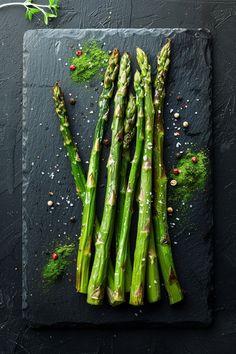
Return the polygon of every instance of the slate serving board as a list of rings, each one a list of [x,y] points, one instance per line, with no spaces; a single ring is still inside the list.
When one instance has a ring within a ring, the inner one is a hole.
[[[184,302],[170,308],[163,288],[163,298],[160,303],[137,308],[126,305],[113,308],[105,304],[100,307],[93,307],[86,304],[86,297],[75,292],[75,262],[71,266],[67,275],[57,284],[47,291],[42,287],[41,269],[48,260],[48,255],[59,242],[66,243],[70,234],[70,242],[76,242],[80,230],[81,202],[76,198],[74,185],[69,163],[65,154],[51,95],[51,87],[59,79],[66,97],[77,96],[78,103],[73,107],[68,106],[74,136],[86,169],[89,156],[93,133],[97,115],[97,106],[93,104],[98,99],[101,89],[99,79],[94,79],[89,84],[79,86],[71,81],[69,76],[68,59],[85,40],[95,39],[101,42],[104,48],[108,50],[117,47],[122,51],[127,50],[131,53],[133,60],[133,71],[136,66],[135,59],[135,49],[138,45],[148,53],[154,72],[155,68],[155,56],[168,36],[172,39],[172,61],[168,80],[165,112],[166,130],[165,153],[168,171],[176,162],[175,154],[192,146],[198,149],[208,149],[210,159],[211,142],[211,38],[208,30],[164,29],[83,29],[79,30],[38,30],[26,32],[24,39],[23,110],[23,305],[23,315],[33,326],[48,325],[78,325],[82,326],[95,325],[119,325],[123,324],[135,326],[186,325],[208,325],[211,321],[211,307],[209,299],[212,269],[212,187],[209,166],[209,175],[205,191],[197,193],[186,213],[178,213],[174,228],[170,230],[173,251],[177,270],[182,286],[186,292]],[[181,112],[181,117],[190,122],[191,129],[178,137],[174,135],[175,128],[172,110],[179,108],[176,98],[178,94],[182,95],[187,106]],[[105,177],[103,172],[100,181],[98,214],[101,215]],[[47,203],[48,199],[53,199],[55,208],[49,210]],[[101,163],[104,171],[108,149],[104,149],[104,159]],[[77,222],[73,224],[69,222],[71,216],[76,216]],[[48,196],[49,190],[54,192],[53,198]]]

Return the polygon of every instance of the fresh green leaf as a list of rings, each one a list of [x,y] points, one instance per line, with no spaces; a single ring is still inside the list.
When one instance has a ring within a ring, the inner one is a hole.
[[[30,10],[31,9],[27,9],[25,13],[25,18],[30,21],[32,20],[32,16],[33,16]]]
[[[40,10],[35,8],[30,8],[32,9],[29,9],[32,14],[32,15],[40,12]]]
[[[47,15],[48,18],[56,18],[57,16],[55,14],[49,13]]]
[[[44,15],[44,22],[47,26],[48,24],[48,15],[46,12]]]
[[[29,8],[26,10],[25,17],[26,19],[30,21],[32,20],[33,15],[40,12],[40,10],[38,9],[33,8]]]

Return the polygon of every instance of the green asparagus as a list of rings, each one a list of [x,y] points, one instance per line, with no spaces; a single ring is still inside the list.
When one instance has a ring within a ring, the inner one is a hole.
[[[89,276],[91,253],[91,245],[94,228],[96,197],[98,178],[99,165],[101,150],[101,146],[109,111],[109,103],[113,95],[115,80],[117,76],[119,65],[118,66],[119,58],[119,50],[114,49],[109,59],[108,65],[104,77],[104,83],[102,92],[98,103],[99,109],[99,114],[96,126],[88,171],[85,195],[85,200],[83,212],[81,234],[77,259],[76,286],[77,291],[83,293],[87,293],[87,289]]]
[[[77,148],[74,143],[70,128],[68,115],[67,112],[63,94],[60,86],[58,82],[53,86],[53,97],[55,105],[55,110],[58,116],[59,120],[60,127],[60,131],[62,135],[64,144],[70,161],[72,174],[74,178],[76,189],[77,194],[84,204],[85,196],[85,191],[86,179],[79,154],[78,153]]]
[[[128,253],[128,249],[130,228],[133,211],[133,207],[137,182],[137,178],[140,172],[140,168],[142,156],[143,149],[144,131],[144,111],[143,107],[144,95],[144,91],[141,82],[141,75],[137,70],[134,76],[134,87],[136,94],[137,120],[137,125],[136,144],[134,156],[132,162],[131,168],[128,181],[128,188],[126,189],[125,200],[123,204],[123,210],[124,210],[122,219],[121,226],[120,236],[118,240],[118,246],[116,260],[114,282],[114,292],[113,297],[116,305],[125,301],[125,280],[127,269],[127,261],[129,260]]]
[[[176,303],[183,299],[183,294],[179,283],[177,277],[173,260],[168,230],[166,202],[167,186],[167,180],[163,158],[164,129],[163,124],[163,110],[165,95],[165,83],[170,63],[170,41],[169,39],[160,52],[157,58],[157,74],[155,82],[155,90],[154,101],[155,113],[154,136],[153,167],[154,165],[154,201],[153,206],[154,214],[153,218],[158,257],[164,282],[169,298],[170,305]]]
[[[119,186],[118,201],[116,219],[116,226],[115,230],[116,242],[116,248],[118,248],[118,244],[121,230],[123,213],[124,209],[125,196],[127,187],[128,179],[128,171],[130,163],[131,157],[130,146],[135,136],[135,132],[136,112],[135,98],[132,93],[130,93],[128,102],[126,110],[126,115],[124,123],[124,135],[122,156],[120,172],[120,179]],[[129,250],[126,269],[125,274],[125,291],[129,292],[130,288],[132,273],[132,268],[130,250]]]
[[[116,237],[116,246],[118,247],[119,238],[122,224],[122,217],[124,208],[123,207],[124,205],[125,195],[127,187],[128,177],[127,179],[128,174],[128,170],[130,162],[131,156],[130,149],[130,145],[135,135],[135,128],[136,114],[135,99],[132,93],[130,93],[128,102],[126,110],[126,115],[124,123],[124,134],[123,147],[120,174],[119,188],[117,208],[116,223],[115,233]]]
[[[152,157],[153,135],[154,113],[154,109],[152,96],[151,75],[151,68],[146,55],[140,48],[137,48],[137,60],[141,70],[141,74],[144,91],[145,132],[144,147],[141,171],[141,179],[139,201],[139,211],[137,235],[134,258],[133,270],[130,294],[130,304],[135,305],[142,305],[144,301],[144,296],[145,280],[147,256],[151,224],[151,213],[152,191]]]
[[[104,290],[107,278],[107,267],[112,236],[114,228],[114,222],[118,188],[123,136],[123,122],[124,118],[126,97],[130,79],[130,73],[131,65],[130,56],[126,53],[124,53],[121,59],[117,87],[117,91],[115,97],[115,101],[114,114],[112,126],[112,139],[109,158],[107,164],[107,182],[106,191],[103,214],[101,224],[96,243],[95,257],[89,282],[87,302],[91,304],[98,305],[102,303],[104,295]]]
[[[161,297],[160,284],[160,280],[159,273],[157,256],[155,243],[155,239],[153,227],[153,223],[151,226],[149,245],[148,250],[147,266],[147,270],[146,277],[147,277],[146,284],[147,289],[146,290],[147,296],[147,300],[149,303],[153,303],[158,301]]]
[[[71,164],[71,168],[75,183],[77,194],[80,199],[84,203],[85,192],[86,184],[85,173],[75,145],[73,142],[72,134],[71,134],[68,116],[64,98],[63,93],[59,84],[60,83],[56,83],[53,88],[53,97],[55,104],[55,110],[58,116],[60,125],[60,130],[62,134],[63,139],[68,155]],[[113,288],[113,272],[114,274],[113,266],[111,260],[109,260],[109,268],[110,270],[108,276],[108,286],[110,289]],[[99,227],[99,223],[96,217],[95,222],[95,238],[98,233]]]

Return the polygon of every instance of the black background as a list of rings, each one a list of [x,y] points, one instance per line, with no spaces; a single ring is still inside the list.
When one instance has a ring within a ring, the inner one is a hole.
[[[214,212],[215,230],[214,234],[215,254],[214,324],[206,329],[129,329],[125,328],[84,330],[79,329],[59,330],[48,329],[40,330],[30,330],[21,318],[21,109],[22,67],[22,40],[25,29],[45,27],[39,17],[31,24],[25,22],[22,8],[9,8],[0,11],[0,155],[0,353],[102,353],[132,353],[189,354],[196,353],[203,354],[234,353],[236,345],[236,278],[235,274],[236,262],[236,211],[235,207],[236,193],[235,181],[236,147],[235,141],[236,131],[235,93],[236,87],[236,5],[235,1],[198,1],[190,0],[182,1],[126,0],[122,1],[112,0],[70,0],[62,1],[59,19],[53,21],[51,27],[63,28],[150,27],[208,27],[213,35],[213,72],[214,76],[213,99],[214,143]]]

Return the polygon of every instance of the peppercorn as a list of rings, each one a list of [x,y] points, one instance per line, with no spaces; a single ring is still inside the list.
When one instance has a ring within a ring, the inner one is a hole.
[[[54,261],[58,259],[58,254],[54,252],[52,254],[52,258]]]
[[[71,97],[69,101],[71,105],[75,105],[76,103],[76,99]]]
[[[183,127],[185,128],[189,127],[189,123],[186,121],[183,122]]]
[[[174,211],[172,207],[168,207],[167,210],[168,214],[171,215],[173,214],[173,210]]]
[[[176,186],[177,185],[177,181],[174,179],[173,178],[170,182],[171,187],[172,186]]]
[[[53,202],[52,200],[49,200],[47,203],[48,206],[51,207],[52,207],[54,203]]]
[[[178,119],[180,116],[181,115],[177,112],[175,113],[174,114],[174,118]]]
[[[78,57],[82,55],[82,50],[77,50],[76,52],[76,56],[78,56]]]
[[[175,175],[179,175],[180,174],[180,170],[177,168],[173,168],[173,174]]]
[[[71,65],[70,65],[69,69],[72,71],[76,70],[76,66],[73,64]]]
[[[104,138],[103,140],[103,144],[106,146],[110,146],[110,140],[108,138]]]
[[[176,97],[177,101],[182,101],[182,96],[181,95],[177,95]]]
[[[193,156],[192,159],[191,159],[194,164],[198,162],[198,160],[196,156]]]
[[[75,223],[76,221],[75,215],[74,217],[73,215],[70,219],[71,224],[72,223]]]

